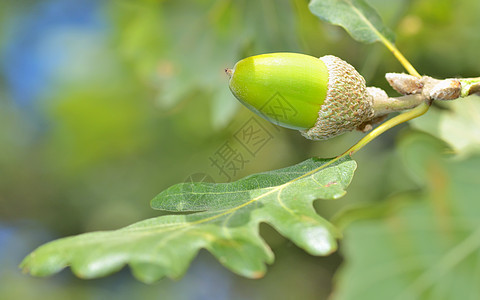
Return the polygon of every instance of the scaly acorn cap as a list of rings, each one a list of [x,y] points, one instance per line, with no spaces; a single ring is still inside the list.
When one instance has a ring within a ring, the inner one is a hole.
[[[324,140],[355,129],[360,127],[374,118],[375,113],[373,107],[373,98],[366,90],[365,79],[356,71],[354,67],[337,57],[330,55],[319,58],[326,64],[329,74],[328,88],[326,98],[318,113],[318,117],[317,121],[313,127],[307,130],[301,131],[302,135],[308,139],[317,140]]]
[[[273,53],[248,57],[238,62],[233,69],[225,69],[226,73],[230,76],[229,87],[236,98],[254,112],[275,124],[300,131],[304,137],[314,140],[324,140],[358,128],[362,128],[376,117],[373,105],[373,98],[366,87],[364,78],[348,63],[332,55],[323,56],[319,59],[308,55],[293,53]]]

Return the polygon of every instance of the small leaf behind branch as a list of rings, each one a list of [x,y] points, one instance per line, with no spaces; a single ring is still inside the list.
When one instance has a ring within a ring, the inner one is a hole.
[[[362,0],[311,0],[309,5],[310,11],[324,21],[343,27],[355,40],[365,43],[370,43],[387,40],[393,44],[394,42],[394,35],[390,29],[386,27],[375,9],[370,6]]]
[[[199,183],[184,183],[175,185],[161,193],[152,200],[152,208],[173,211],[199,211],[188,215],[169,215],[142,221],[119,230],[84,234],[54,241],[40,247],[24,259],[20,267],[36,276],[47,276],[69,266],[78,277],[89,278],[103,276],[118,270],[128,264],[137,278],[145,282],[152,282],[165,276],[176,278],[183,274],[198,251],[203,248],[211,252],[221,263],[234,272],[253,279],[262,276],[266,269],[265,264],[273,262],[273,253],[258,233],[259,224],[264,221],[312,255],[326,255],[336,250],[336,239],[339,235],[335,227],[316,213],[312,205],[315,199],[337,199],[345,194],[345,190],[352,178],[357,164],[349,158],[339,160],[311,159],[283,169],[252,175],[235,182],[221,184]]]

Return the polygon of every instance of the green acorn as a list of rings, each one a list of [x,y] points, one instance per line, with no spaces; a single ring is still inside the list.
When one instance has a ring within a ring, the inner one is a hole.
[[[319,58],[295,53],[273,53],[249,57],[238,62],[233,69],[226,69],[226,73],[230,76],[229,87],[237,99],[257,114],[274,123],[284,127],[300,130],[306,138],[314,140],[324,140],[354,129],[365,129],[380,114],[375,112],[374,105],[374,98],[380,98],[384,101],[389,98],[384,91],[377,88],[366,88],[364,79],[351,65],[336,57],[330,55]]]

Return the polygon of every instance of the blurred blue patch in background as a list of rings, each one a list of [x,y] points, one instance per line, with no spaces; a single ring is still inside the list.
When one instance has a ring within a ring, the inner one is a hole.
[[[8,89],[15,102],[21,106],[29,106],[54,88],[54,79],[58,79],[62,75],[69,75],[64,69],[73,65],[82,64],[91,71],[94,67],[82,58],[89,53],[89,48],[94,47],[96,42],[105,38],[108,27],[102,8],[103,1],[87,0],[83,1],[67,0],[51,0],[47,1],[17,1],[18,8],[16,14],[7,16],[2,25],[4,29],[4,39],[1,53],[2,69]],[[21,7],[21,2],[25,2],[25,7]]]

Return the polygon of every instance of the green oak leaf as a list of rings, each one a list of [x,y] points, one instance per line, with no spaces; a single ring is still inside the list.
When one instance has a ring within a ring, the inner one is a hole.
[[[383,42],[386,40],[393,44],[394,40],[394,35],[391,30],[384,25],[382,19],[372,7],[362,0],[311,0],[309,4],[310,11],[324,21],[343,27],[355,40],[365,43],[371,43],[379,41]]]
[[[365,209],[361,218],[361,211],[356,212],[357,220],[349,224],[345,230],[342,246],[345,262],[337,278],[336,287],[333,299],[353,299],[357,300],[394,299],[480,299],[480,259],[480,205],[478,188],[480,184],[480,155],[461,160],[455,157],[445,155],[445,144],[440,145],[439,141],[422,133],[409,134],[402,141],[400,147],[403,159],[412,174],[424,188],[419,192],[411,192],[396,196],[388,200],[387,204],[381,204],[379,210]]]
[[[144,282],[153,282],[165,276],[177,278],[184,274],[190,263],[200,249],[207,249],[225,266],[237,274],[252,278],[261,277],[265,272],[265,263],[273,263],[273,252],[259,235],[259,223],[264,222],[273,226],[276,230],[312,255],[326,255],[336,250],[339,233],[333,225],[317,214],[311,203],[317,199],[337,199],[345,194],[345,189],[351,181],[357,163],[349,158],[340,160],[310,159],[296,165],[273,171],[251,175],[235,182],[218,184],[204,182],[176,184],[152,199],[152,208],[178,212],[195,211],[189,214],[163,216],[142,221],[119,230],[89,233],[61,239],[45,244],[26,257],[20,267],[35,276],[47,276],[69,266],[76,275],[82,278],[93,278],[107,275],[129,265],[135,277]]]

